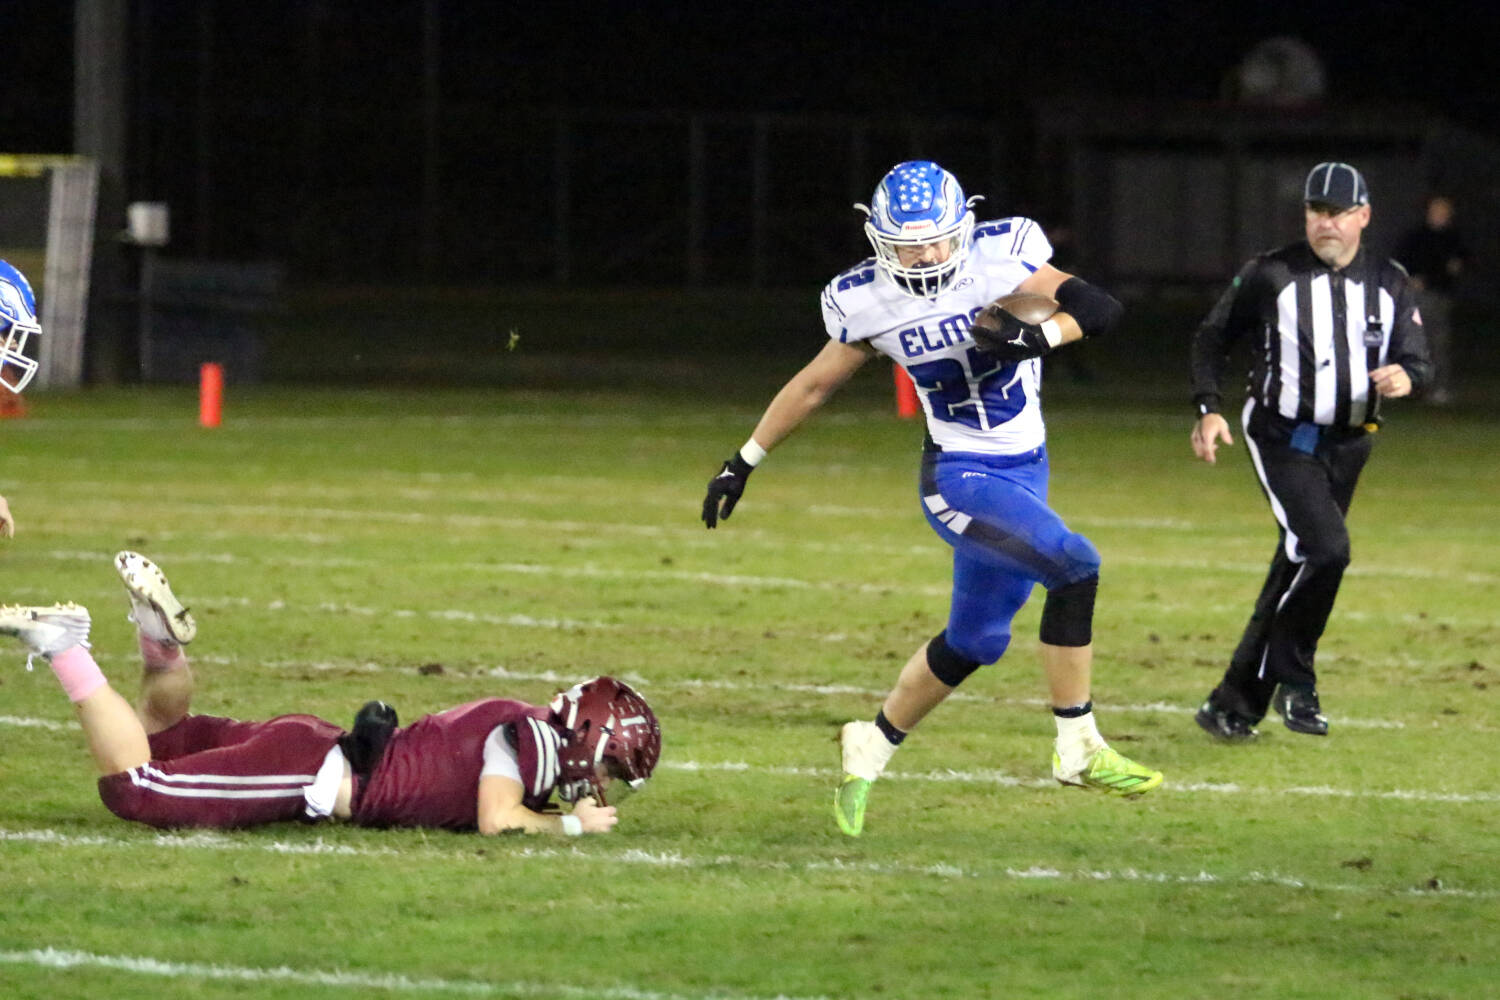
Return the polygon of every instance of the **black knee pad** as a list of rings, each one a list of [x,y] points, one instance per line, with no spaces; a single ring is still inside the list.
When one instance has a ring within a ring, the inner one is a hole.
[[[1092,640],[1092,620],[1098,583],[1098,575],[1048,591],[1040,624],[1040,639],[1044,644],[1068,647],[1088,646]]]
[[[979,662],[966,658],[952,648],[947,642],[945,629],[932,639],[927,646],[927,662],[930,671],[938,680],[950,687],[956,687],[980,666]]]

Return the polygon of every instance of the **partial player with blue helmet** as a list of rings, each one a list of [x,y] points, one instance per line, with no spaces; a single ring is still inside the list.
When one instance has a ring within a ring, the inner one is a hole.
[[[35,296],[25,276],[10,263],[0,259],[0,387],[18,395],[31,380],[37,369],[37,363],[23,353],[29,337],[43,332],[37,320]],[[14,522],[4,496],[0,496],[0,536],[11,537],[14,533]]]
[[[0,260],[0,385],[14,393],[21,393],[36,373],[37,363],[25,355],[24,349],[30,336],[42,333],[37,317],[35,297],[29,282],[17,268],[4,260]]]
[[[1041,625],[1041,654],[1057,725],[1052,774],[1061,783],[1132,795],[1160,785],[1162,774],[1118,755],[1097,732],[1090,697],[1093,607],[1101,558],[1089,539],[1070,530],[1047,504],[1048,463],[1040,401],[1041,357],[1057,347],[1111,330],[1123,311],[1113,296],[1049,264],[1052,247],[1038,224],[1020,216],[979,223],[956,177],[930,160],[898,163],[879,183],[869,205],[859,205],[874,255],[833,278],[821,295],[828,342],[819,354],[780,389],[747,442],[710,481],[701,516],[709,528],[730,516],[754,467],[871,357],[884,354],[905,369],[920,393],[927,431],[920,477],[922,510],[934,530],[954,549],[953,590],[948,626],[914,652],[873,722],[850,722],[840,731],[844,777],[835,793],[835,816],[843,833],[860,835],[869,789],[908,733],[977,667],[998,660],[1009,645],[1012,621],[1037,582],[1048,590]],[[988,305],[1015,292],[1055,299],[1057,311],[1037,322]]]

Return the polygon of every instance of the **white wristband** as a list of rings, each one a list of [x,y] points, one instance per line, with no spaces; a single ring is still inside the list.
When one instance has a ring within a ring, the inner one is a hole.
[[[740,457],[752,468],[758,465],[766,456],[767,452],[752,437],[742,447],[739,452]]]
[[[570,814],[565,814],[560,817],[563,833],[568,836],[580,836],[583,832],[582,822],[577,816]]]
[[[1054,348],[1058,347],[1062,340],[1062,331],[1060,326],[1056,320],[1048,318],[1040,324],[1040,328],[1050,348]]]

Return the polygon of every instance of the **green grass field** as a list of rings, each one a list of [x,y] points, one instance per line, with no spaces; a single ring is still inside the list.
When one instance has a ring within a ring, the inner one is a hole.
[[[914,492],[919,428],[893,418],[887,376],[872,370],[766,462],[730,523],[709,534],[697,520],[704,481],[746,436],[785,366],[725,393],[723,372],[675,394],[616,389],[393,392],[231,388],[221,429],[201,431],[189,390],[115,390],[29,397],[31,416],[0,423],[0,481],[20,528],[0,549],[0,601],[77,600],[93,609],[95,654],[120,689],[133,693],[137,662],[111,555],[129,546],[157,558],[199,619],[197,709],[252,718],[296,709],[345,721],[369,697],[393,702],[406,719],[488,693],[542,702],[561,686],[606,671],[636,682],[662,717],[666,749],[657,776],[611,835],[570,840],[292,826],[222,834],[162,834],[115,820],[98,802],[81,734],[53,677],[12,642],[0,662],[0,997],[449,996],[646,999],[1262,997],[1477,998],[1495,991],[1500,910],[1500,518],[1500,426],[1477,415],[1394,405],[1351,515],[1355,559],[1319,657],[1329,738],[1299,737],[1268,721],[1256,746],[1212,745],[1190,716],[1220,672],[1263,574],[1275,535],[1240,445],[1215,469],[1191,460],[1184,406],[1049,387],[1054,505],[1104,553],[1094,694],[1103,730],[1120,749],[1167,772],[1167,784],[1140,802],[1058,788],[1048,770],[1052,732],[1034,647],[1040,595],[1021,613],[1011,654],[976,675],[911,738],[874,791],[865,836],[841,837],[829,812],[841,722],[871,717],[905,657],[946,618],[948,555],[920,517]]]

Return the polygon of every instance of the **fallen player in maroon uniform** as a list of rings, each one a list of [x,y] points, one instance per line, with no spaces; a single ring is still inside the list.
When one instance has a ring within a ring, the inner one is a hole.
[[[156,565],[138,554],[122,551],[115,562],[129,596],[144,663],[140,701],[135,709],[109,685],[88,650],[89,613],[76,605],[0,608],[0,634],[14,635],[49,663],[75,706],[100,774],[100,799],[117,816],[159,827],[243,827],[281,821],[335,819],[373,827],[428,827],[496,833],[515,831],[576,834],[609,832],[617,822],[616,805],[649,778],[660,756],[660,729],[655,715],[639,693],[610,677],[598,677],[559,694],[545,707],[499,698],[485,698],[420,718],[410,726],[399,728],[395,711],[380,701],[361,708],[351,731],[311,715],[285,715],[259,722],[189,714],[194,679],[182,646],[194,638],[197,626]],[[554,793],[571,811],[548,808]]]

